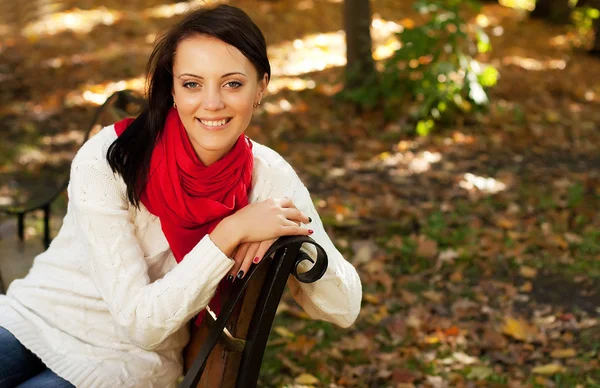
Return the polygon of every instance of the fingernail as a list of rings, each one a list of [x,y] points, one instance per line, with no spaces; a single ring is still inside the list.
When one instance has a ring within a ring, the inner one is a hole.
[[[259,261],[259,257],[255,257],[253,261],[256,265]]]
[[[313,222],[312,221],[312,218],[310,217],[308,217],[309,223]]]
[[[308,232],[309,234],[313,234],[313,230],[310,230],[309,228]]]
[[[237,278],[240,279],[243,277],[244,273],[244,271],[240,270],[237,275]]]
[[[227,281],[232,282],[233,282],[234,277],[232,277],[234,276],[230,274],[229,276],[228,274]]]

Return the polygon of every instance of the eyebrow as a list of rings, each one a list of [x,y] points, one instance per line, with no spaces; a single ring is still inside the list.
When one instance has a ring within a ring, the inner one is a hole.
[[[245,77],[247,77],[244,73],[238,72],[229,72],[231,73],[227,73],[221,76],[221,78],[224,78],[229,76],[238,74],[241,75]],[[203,77],[189,73],[185,73],[178,76],[178,78],[180,78],[184,76],[189,76],[201,79],[205,79]]]

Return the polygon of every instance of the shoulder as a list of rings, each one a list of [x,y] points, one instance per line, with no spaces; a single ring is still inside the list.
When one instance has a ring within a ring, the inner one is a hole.
[[[274,150],[262,144],[252,141],[253,145],[254,162],[253,175],[253,193],[252,197],[256,200],[263,200],[268,197],[275,196],[291,196],[296,189],[304,186],[292,166],[278,153]]]
[[[107,150],[117,137],[112,124],[104,128],[83,144],[72,161],[70,173],[70,198],[78,195],[97,196],[103,196],[113,198],[118,198],[123,201],[126,196],[126,186],[120,175],[114,173],[109,164],[107,158]]]
[[[76,166],[86,164],[92,164],[100,168],[109,168],[106,156],[109,147],[117,137],[113,125],[105,127],[92,137],[86,141],[78,151],[73,160],[73,166]]]

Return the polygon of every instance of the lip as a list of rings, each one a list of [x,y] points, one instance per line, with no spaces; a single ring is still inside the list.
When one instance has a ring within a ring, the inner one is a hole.
[[[221,130],[225,128],[231,123],[232,119],[233,118],[222,117],[224,118],[209,119],[212,121],[220,120],[225,119],[230,119],[224,125],[216,126],[208,126],[202,123],[199,118],[196,118],[197,122],[204,128],[207,130],[212,131],[216,131]]]

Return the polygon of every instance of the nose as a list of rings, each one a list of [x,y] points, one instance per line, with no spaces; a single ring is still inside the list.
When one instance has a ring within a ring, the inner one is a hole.
[[[224,102],[222,98],[220,88],[206,88],[206,91],[204,95],[203,102],[203,108],[210,111],[214,111],[219,110],[224,108]]]

